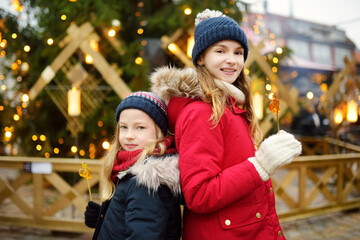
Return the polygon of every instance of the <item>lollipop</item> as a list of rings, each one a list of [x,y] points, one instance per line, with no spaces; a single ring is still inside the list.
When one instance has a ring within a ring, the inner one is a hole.
[[[269,105],[269,110],[275,113],[276,115],[277,121],[278,133],[279,131],[279,119],[278,114],[280,111],[280,103],[275,93],[273,93],[272,100]]]
[[[85,161],[84,163],[83,161],[81,169],[79,169],[79,175],[87,180],[88,187],[89,191],[90,200],[92,201],[91,191],[89,183],[89,179],[91,179],[92,178],[90,170],[87,165]]]

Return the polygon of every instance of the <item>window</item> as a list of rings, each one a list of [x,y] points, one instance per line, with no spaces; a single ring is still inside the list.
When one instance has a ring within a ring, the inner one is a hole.
[[[306,60],[310,60],[310,54],[309,47],[309,43],[304,41],[293,39],[289,39],[287,44],[289,48],[293,51],[293,56],[295,56]]]
[[[331,47],[329,45],[314,43],[313,46],[313,60],[318,63],[327,64],[332,65]]]
[[[346,65],[345,64],[343,60],[346,55],[350,60],[352,55],[352,54],[350,49],[343,48],[339,47],[336,47],[335,50],[335,61],[336,67],[337,69],[342,68]]]

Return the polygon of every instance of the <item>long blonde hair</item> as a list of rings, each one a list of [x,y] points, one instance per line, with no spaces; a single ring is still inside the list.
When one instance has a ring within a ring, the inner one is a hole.
[[[220,120],[226,109],[227,101],[226,93],[218,88],[214,80],[214,76],[207,70],[205,66],[198,65],[196,69],[199,83],[202,89],[203,93],[202,100],[211,104],[212,110],[212,114],[210,119],[214,125],[218,124]],[[244,71],[241,71],[240,76],[234,81],[233,85],[240,89],[245,95],[245,102],[243,108],[247,113],[247,119],[249,122],[249,133],[255,145],[263,139],[263,135],[261,130],[257,119],[254,113],[251,90],[251,83],[249,78],[245,76]]]
[[[110,199],[113,197],[116,187],[113,181],[110,179],[112,171],[117,155],[118,151],[122,149],[119,140],[120,128],[118,124],[116,126],[115,134],[113,137],[111,147],[105,154],[103,158],[102,187],[102,199],[105,200]],[[164,135],[161,130],[159,126],[155,123],[156,133],[157,139],[154,141],[149,143],[143,150],[139,156],[138,160],[137,160],[136,164],[141,163],[147,156],[154,155],[160,156],[164,154],[166,150],[166,148],[163,142],[164,138]],[[155,149],[157,149],[156,154]]]

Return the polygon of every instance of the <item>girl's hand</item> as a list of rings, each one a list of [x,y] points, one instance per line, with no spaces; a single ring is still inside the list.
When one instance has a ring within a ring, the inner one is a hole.
[[[253,163],[255,167],[263,181],[267,181],[271,175],[275,172],[276,169],[287,164],[291,163],[293,159],[301,153],[302,149],[301,143],[295,139],[293,135],[281,130],[278,134],[274,134],[263,141],[258,150],[253,158],[249,158],[249,161]]]
[[[91,228],[95,228],[100,211],[101,207],[100,205],[95,202],[91,201],[89,201],[87,206],[86,207],[86,211],[84,212],[85,218],[85,225]]]

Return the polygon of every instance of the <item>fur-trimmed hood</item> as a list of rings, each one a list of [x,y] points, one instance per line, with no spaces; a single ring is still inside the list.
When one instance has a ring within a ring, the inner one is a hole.
[[[151,156],[140,162],[135,163],[127,172],[133,174],[138,184],[147,187],[151,191],[157,191],[160,185],[164,185],[168,187],[172,192],[174,196],[180,196],[181,194],[180,177],[178,161],[178,154],[174,154],[170,155],[166,155],[161,157]]]
[[[171,97],[182,97],[194,99],[203,97],[203,92],[199,83],[197,76],[196,70],[193,68],[178,69],[173,67],[166,66],[158,69],[151,75],[150,80],[152,83],[151,91],[159,97],[164,100],[167,105]],[[216,85],[230,96],[234,98],[238,104],[243,104],[245,100],[245,96],[242,91],[231,84],[215,79]]]

